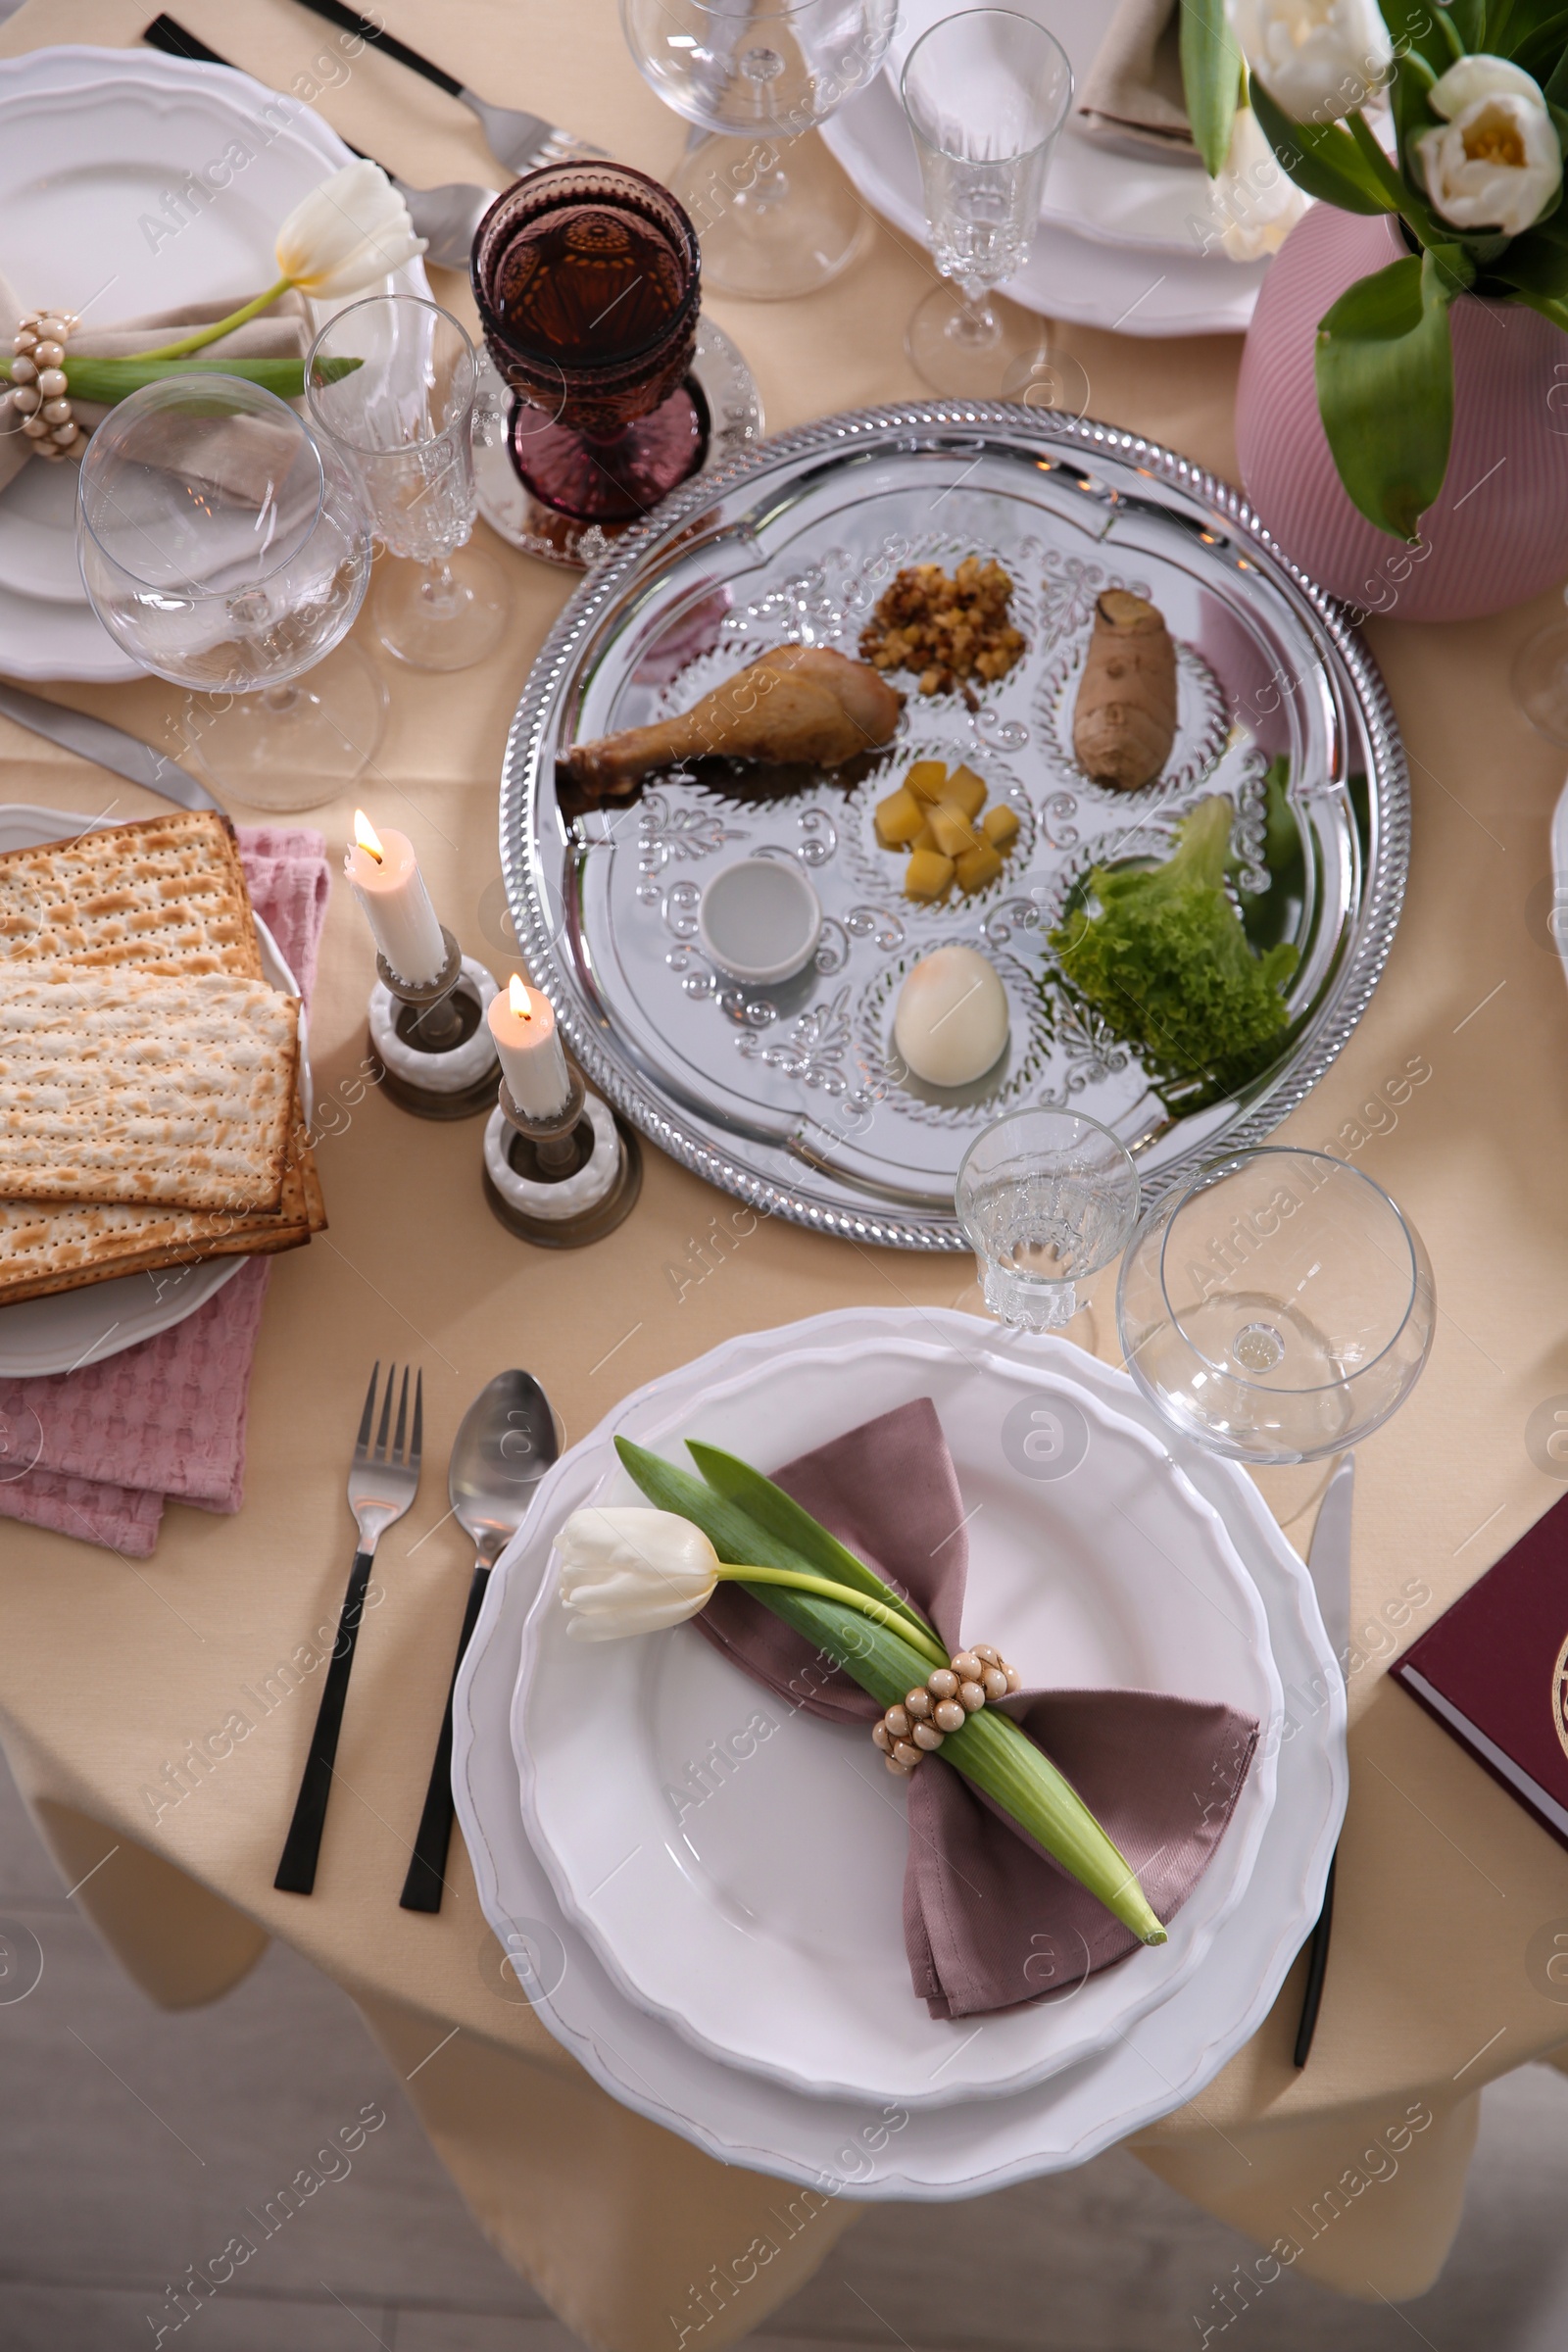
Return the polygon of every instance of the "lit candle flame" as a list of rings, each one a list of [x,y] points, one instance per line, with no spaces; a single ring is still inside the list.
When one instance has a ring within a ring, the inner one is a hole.
[[[519,976],[514,974],[511,979],[509,992],[510,1007],[514,1016],[526,1020],[532,1020],[532,1009],[527,990]]]
[[[366,813],[361,809],[356,809],[354,819],[356,844],[368,853],[378,865],[384,863],[384,852],[379,838]]]

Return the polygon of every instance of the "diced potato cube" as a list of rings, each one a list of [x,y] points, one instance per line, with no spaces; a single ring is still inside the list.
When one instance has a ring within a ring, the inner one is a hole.
[[[972,823],[984,807],[987,799],[987,787],[983,779],[969,767],[960,764],[948,778],[941,795],[942,801],[959,808]]]
[[[935,851],[937,846],[928,820],[923,821],[919,832],[907,845],[911,851]]]
[[[933,810],[929,820],[937,847],[944,855],[956,858],[973,850],[978,844],[967,817],[962,811],[944,804]]]
[[[912,900],[931,904],[943,897],[954,879],[955,865],[953,859],[932,849],[913,852],[909,859],[904,885],[905,895]]]
[[[945,761],[923,760],[912,765],[905,781],[905,789],[923,802],[934,803],[945,797],[944,790],[947,773]]]
[[[877,804],[874,813],[876,838],[883,848],[892,849],[910,844],[926,823],[926,808],[906,788],[901,788]]]
[[[981,821],[981,830],[992,847],[1004,855],[1009,851],[1018,835],[1020,821],[1015,810],[1005,803],[998,803],[986,811]]]
[[[1004,859],[997,850],[988,844],[983,843],[956,858],[956,879],[962,892],[969,895],[984,889],[1004,871]]]

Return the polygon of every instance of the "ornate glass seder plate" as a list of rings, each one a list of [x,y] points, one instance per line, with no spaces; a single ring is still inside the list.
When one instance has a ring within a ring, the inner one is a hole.
[[[1135,1152],[1149,1200],[1217,1150],[1264,1137],[1328,1068],[1362,1013],[1391,947],[1407,868],[1409,820],[1404,760],[1382,680],[1334,603],[1283,560],[1236,492],[1157,446],[1106,427],[992,404],[932,404],[850,413],[781,437],[675,494],[593,572],[568,604],[536,663],[509,738],[502,796],[502,858],[519,943],[589,1080],[668,1153],[762,1210],[863,1241],[916,1249],[962,1249],[952,1194],[962,1152],[988,1121],[1020,1103],[1071,1102],[1113,1128]],[[708,762],[652,776],[629,805],[575,811],[556,761],[574,742],[677,712],[770,647],[792,640],[855,652],[881,591],[901,566],[976,555],[1004,564],[1026,653],[970,710],[958,694],[920,697],[912,679],[896,742],[840,772]],[[1091,865],[1167,857],[1178,818],[1215,792],[1233,801],[1236,885],[1256,946],[1289,939],[1298,951],[1284,1051],[1238,1094],[1195,1107],[1156,1081],[1057,973],[1047,939]],[[1114,584],[1153,598],[1178,643],[1178,728],[1162,776],[1133,795],[1095,785],[1072,755],[1072,710],[1099,592]],[[920,756],[967,762],[1020,818],[1002,877],[977,896],[924,908],[902,897],[903,856],[877,846],[871,812]],[[1010,1005],[1011,1043],[997,1068],[968,1090],[941,1091],[900,1074],[891,1030],[901,981],[921,955],[950,940],[978,947],[998,968]],[[758,854],[801,860],[826,918],[813,964],[786,985],[742,988],[710,966],[697,938],[702,884],[727,859]]]

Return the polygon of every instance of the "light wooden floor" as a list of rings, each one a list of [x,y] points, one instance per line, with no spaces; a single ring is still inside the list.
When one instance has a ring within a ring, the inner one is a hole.
[[[23,1923],[44,1947],[45,1975],[27,1999],[0,2007],[0,2352],[129,2352],[152,2344],[171,2281],[216,2253],[338,2126],[374,2100],[390,2119],[340,2179],[275,2231],[230,2285],[165,2345],[202,2352],[570,2352],[575,2341],[483,2243],[345,1996],[281,1948],[224,2004],[176,2018],[158,2014],[122,1979],[62,1890],[11,1785],[0,1773],[0,1919]],[[1073,2175],[950,2208],[874,2209],[754,2349],[764,2352],[1173,2352],[1199,2343],[1216,2286],[1250,2249],[1114,2152]],[[1531,2068],[1492,2090],[1462,2235],[1440,2288],[1400,2310],[1347,2304],[1287,2274],[1223,2340],[1248,2352],[1559,2352],[1568,2339],[1568,2082]]]

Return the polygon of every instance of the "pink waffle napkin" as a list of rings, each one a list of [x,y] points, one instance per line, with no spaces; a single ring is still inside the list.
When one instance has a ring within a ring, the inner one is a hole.
[[[911,1984],[934,2017],[959,2019],[1075,1990],[1088,1977],[1138,1948],[1136,1936],[1005,1815],[937,1756],[919,1765],[908,1783],[908,1845],[902,1919]],[[1167,1924],[1201,1878],[1228,1824],[1251,1762],[1259,1731],[1256,1719],[1225,1706],[1142,1690],[1023,1690],[999,1702],[1066,1777],[1135,1871],[1153,1912]],[[935,1405],[920,1397],[774,1471],[774,1482],[926,1616],[952,1650],[966,1637],[1007,1650],[1006,1627],[961,1623],[967,1569],[966,1513]],[[834,1721],[873,1724],[882,1710],[843,1669],[825,1666],[811,1644],[736,1584],[721,1584],[695,1623],[718,1648],[790,1703]]]
[[[167,1497],[220,1513],[237,1512],[242,1496],[248,1384],[271,1260],[247,1261],[214,1298],[179,1324],[121,1353],[65,1375],[0,1382],[0,1514],[107,1546],[128,1557],[147,1557],[154,1547]],[[309,1005],[329,890],[324,839],[316,830],[242,826],[237,837],[255,910],[271,932]]]

